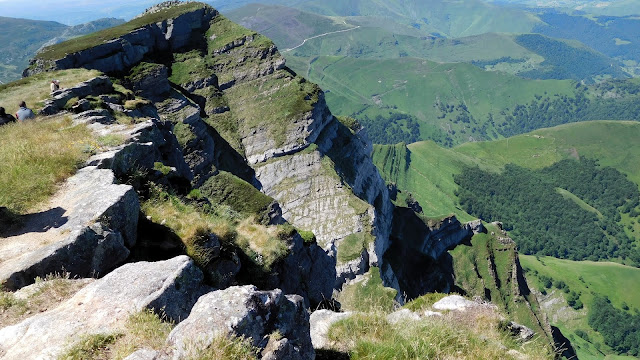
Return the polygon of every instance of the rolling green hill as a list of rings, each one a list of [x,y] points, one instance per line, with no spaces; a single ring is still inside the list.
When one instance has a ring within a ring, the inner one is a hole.
[[[328,0],[323,2],[307,1],[295,5],[295,7],[308,11],[330,16],[366,16],[387,17],[393,19],[419,28],[426,27],[448,37],[460,37],[492,32],[515,32],[522,33],[529,32],[534,26],[540,22],[536,17],[522,10],[499,6],[476,0],[465,1],[445,0],[353,0],[349,1],[337,0]]]
[[[600,359],[613,352],[605,343],[602,335],[591,328],[588,319],[588,312],[595,310],[590,307],[596,296],[607,297],[619,312],[628,307],[631,314],[640,309],[640,269],[612,263],[583,261],[579,262],[559,259],[548,257],[520,256],[521,263],[525,271],[530,286],[538,291],[543,292],[541,304],[553,325],[558,326],[576,349],[579,359]],[[570,299],[572,293],[577,294],[579,302],[585,304],[585,308],[575,310],[567,305],[566,299]]]
[[[344,56],[362,58],[391,59],[405,57],[422,58],[437,62],[457,63],[462,62],[473,63],[484,69],[501,71],[535,79],[565,79],[584,80],[588,82],[609,77],[618,78],[630,77],[622,69],[620,63],[577,42],[558,40],[535,34],[518,35],[498,33],[488,33],[458,38],[446,38],[427,35],[424,29],[398,23],[396,20],[370,16],[348,17],[329,17],[280,6],[249,5],[229,13],[230,18],[252,29],[266,34],[282,49],[287,57]]]
[[[371,126],[378,115],[386,118],[391,113],[406,113],[415,116],[420,124],[421,139],[432,139],[437,142],[449,146],[469,141],[501,138],[497,125],[503,122],[506,115],[505,109],[513,109],[516,105],[530,103],[545,92],[572,97],[575,91],[575,85],[572,81],[562,80],[532,81],[499,72],[487,72],[469,64],[438,63],[416,58],[384,59],[375,60],[345,57],[324,56],[290,61],[289,66],[327,90],[327,100],[334,113],[355,117],[366,126]],[[381,143],[380,139],[372,140]]]

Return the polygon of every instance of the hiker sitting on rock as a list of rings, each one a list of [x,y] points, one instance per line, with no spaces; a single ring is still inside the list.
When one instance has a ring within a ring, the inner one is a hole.
[[[6,124],[17,121],[16,120],[15,117],[14,118],[11,114],[7,114],[4,107],[0,107],[0,126]]]
[[[27,119],[31,119],[35,117],[35,116],[34,112],[30,109],[26,107],[26,104],[23,100],[19,105],[19,109],[16,113],[16,118],[21,122]]]
[[[50,85],[51,93],[52,93],[60,89],[60,85],[59,80],[52,80]]]

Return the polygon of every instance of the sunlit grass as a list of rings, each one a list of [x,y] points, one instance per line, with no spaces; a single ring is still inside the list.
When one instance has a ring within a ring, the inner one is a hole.
[[[27,106],[37,112],[42,108],[44,102],[50,95],[50,83],[52,79],[58,79],[63,88],[67,88],[72,87],[79,83],[101,75],[100,71],[81,69],[70,69],[39,74],[18,80],[4,85],[0,85],[0,106],[4,107],[7,113],[14,114],[19,108],[18,104],[22,101],[26,102]]]
[[[78,167],[87,159],[95,145],[93,135],[84,125],[72,126],[71,119],[65,116],[58,116],[46,118],[39,118],[21,123],[14,123],[0,127],[0,195],[0,206],[4,206],[17,213],[24,213],[49,198],[57,190],[57,185],[75,173]]]

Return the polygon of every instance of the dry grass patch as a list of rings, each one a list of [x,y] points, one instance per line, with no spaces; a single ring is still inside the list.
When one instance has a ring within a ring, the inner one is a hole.
[[[72,87],[79,83],[103,74],[97,70],[75,69],[70,69],[39,74],[4,85],[0,85],[0,106],[4,107],[8,113],[14,113],[18,110],[20,101],[25,101],[27,106],[36,111],[43,107],[43,101],[50,97],[50,83],[52,79],[60,80],[61,86],[67,88]]]
[[[257,359],[258,349],[252,345],[250,340],[238,337],[229,337],[222,335],[214,337],[211,345],[204,349],[190,351],[190,353],[187,357],[188,360],[221,360],[225,359],[240,360],[250,360]]]
[[[0,186],[0,204],[17,213],[24,213],[46,200],[56,191],[57,185],[75,173],[77,169],[89,156],[95,145],[93,135],[84,125],[72,126],[70,117],[62,116],[39,118],[22,123],[14,123],[0,127]]]
[[[287,243],[287,231],[283,227],[275,226],[266,226],[258,224],[251,218],[248,218],[239,223],[236,229],[238,234],[237,243],[248,255],[252,257],[257,264],[269,270],[273,264],[287,255],[289,250]]]
[[[18,323],[32,315],[41,312],[54,308],[64,301],[70,298],[88,283],[87,281],[70,279],[68,274],[60,274],[56,275],[49,275],[43,279],[38,277],[34,284],[16,293],[0,291],[0,328]]]
[[[509,334],[501,329],[501,316],[493,307],[479,307],[472,310],[448,312],[441,317],[432,317],[417,321],[409,321],[392,324],[387,321],[384,313],[360,313],[334,324],[329,331],[329,338],[336,350],[349,352],[351,359],[505,359],[525,358],[530,359],[554,359],[554,353],[544,336],[524,344],[517,341]]]
[[[109,359],[124,359],[132,353],[142,348],[157,350],[163,350],[166,345],[166,339],[175,325],[171,322],[165,321],[158,315],[150,310],[145,310],[131,315],[127,321],[124,331],[118,336],[116,341],[108,347],[109,353]]]

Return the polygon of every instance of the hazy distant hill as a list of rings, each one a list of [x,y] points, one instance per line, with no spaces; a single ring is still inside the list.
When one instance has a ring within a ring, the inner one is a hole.
[[[76,36],[86,34],[123,23],[125,21],[118,19],[101,19],[84,24],[73,26],[69,26],[54,22],[0,17],[0,39],[0,75],[0,81],[7,82],[20,78],[23,69],[27,67],[29,59],[33,57],[38,49],[44,46],[60,42]]]

